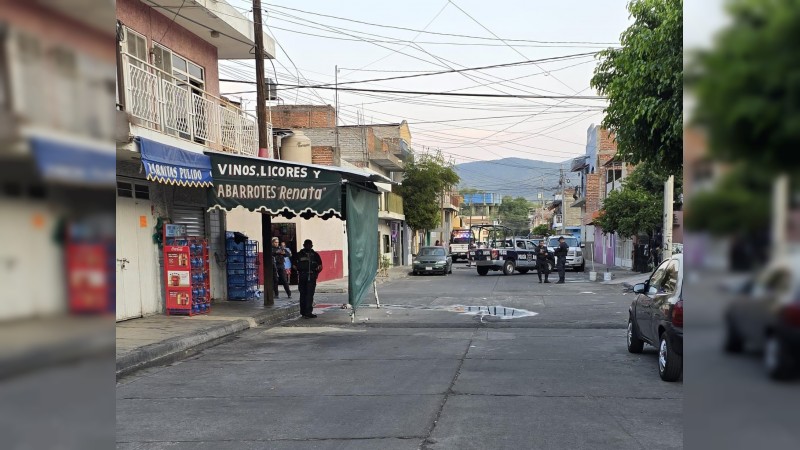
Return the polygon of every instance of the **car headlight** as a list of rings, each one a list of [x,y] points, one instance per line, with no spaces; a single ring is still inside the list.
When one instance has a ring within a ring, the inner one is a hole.
[[[576,255],[579,257],[583,256],[582,255],[582,250],[581,252],[580,250],[576,252]]]

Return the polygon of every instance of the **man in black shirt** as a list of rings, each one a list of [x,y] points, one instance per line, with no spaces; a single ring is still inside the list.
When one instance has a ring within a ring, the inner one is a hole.
[[[559,276],[559,280],[557,284],[565,284],[565,269],[566,259],[569,247],[569,245],[565,242],[565,238],[562,236],[558,238],[559,246],[554,250],[554,254],[557,259],[557,268]]]
[[[323,267],[320,255],[314,250],[312,240],[304,240],[303,249],[297,252],[292,259],[294,268],[298,271],[298,286],[300,294],[300,309],[301,315],[305,318],[313,318],[317,317],[313,312],[313,299],[317,282],[317,278]]]
[[[546,243],[543,238],[536,249],[537,274],[539,279],[539,283],[550,283],[548,280],[549,273],[548,254],[548,249]],[[542,275],[544,275],[544,282],[542,279]]]

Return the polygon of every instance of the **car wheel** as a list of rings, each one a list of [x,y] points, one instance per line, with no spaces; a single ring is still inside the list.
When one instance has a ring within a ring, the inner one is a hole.
[[[644,345],[644,341],[640,339],[636,330],[633,322],[631,318],[629,317],[626,336],[627,336],[627,348],[630,353],[642,353]]]
[[[736,329],[734,324],[729,319],[726,323],[726,334],[724,344],[724,350],[729,353],[740,353],[744,351],[744,341],[739,333]]]
[[[764,364],[768,374],[772,379],[781,380],[789,378],[792,372],[792,361],[783,342],[773,334],[767,338],[764,350]]]
[[[528,273],[529,269],[518,269],[518,271],[519,273],[524,274]]]
[[[415,276],[419,275],[418,274],[418,273],[415,269],[413,272],[412,270],[412,275]]]
[[[585,261],[581,263],[581,264],[577,269],[576,267],[576,271],[581,272],[585,272]]]
[[[489,270],[487,267],[477,267],[477,273],[482,276],[484,276],[488,274]]]
[[[513,274],[515,269],[515,265],[513,261],[509,260],[506,260],[503,266],[503,274],[505,275],[509,275]]]
[[[682,372],[682,356],[674,352],[668,341],[666,332],[662,332],[660,337],[658,358],[659,374],[662,380],[670,382],[676,381],[679,379]]]

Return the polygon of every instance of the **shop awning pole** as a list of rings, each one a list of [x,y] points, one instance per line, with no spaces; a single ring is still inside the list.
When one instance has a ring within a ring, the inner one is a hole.
[[[274,306],[275,302],[274,297],[274,262],[272,256],[271,237],[272,231],[272,216],[268,213],[261,213],[262,237],[262,242],[264,281],[264,291],[263,295],[265,307],[269,307]]]

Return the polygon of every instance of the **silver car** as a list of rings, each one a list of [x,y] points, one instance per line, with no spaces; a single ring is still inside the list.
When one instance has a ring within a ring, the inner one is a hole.
[[[423,273],[438,273],[444,275],[452,272],[452,260],[446,248],[434,246],[420,248],[418,253],[413,260],[413,274],[416,275]]]

